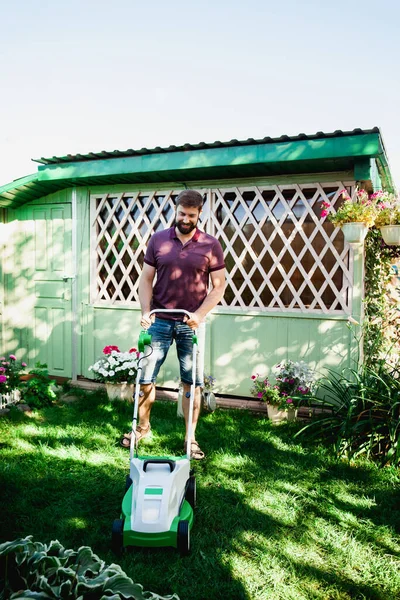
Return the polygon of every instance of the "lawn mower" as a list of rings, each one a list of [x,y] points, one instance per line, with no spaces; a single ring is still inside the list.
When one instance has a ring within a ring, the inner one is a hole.
[[[190,465],[190,446],[194,400],[197,351],[198,342],[196,332],[193,333],[192,376],[189,410],[189,420],[186,455],[177,457],[173,456],[162,457],[138,455],[138,442],[135,434],[137,423],[140,392],[140,380],[143,359],[151,354],[151,336],[146,330],[142,330],[139,337],[138,346],[139,355],[135,389],[130,454],[130,472],[126,479],[126,492],[122,502],[122,518],[114,520],[112,531],[112,548],[117,553],[128,547],[134,546],[149,547],[166,547],[171,546],[177,548],[182,557],[190,552],[190,533],[193,523],[193,511],[196,500],[196,480]],[[163,312],[182,313],[190,317],[190,313],[184,310],[163,310],[153,310],[150,314]]]

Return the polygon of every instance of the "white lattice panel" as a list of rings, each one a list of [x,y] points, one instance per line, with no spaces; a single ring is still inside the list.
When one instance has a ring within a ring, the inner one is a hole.
[[[328,202],[335,208],[342,202],[340,192],[344,187],[351,188],[353,182],[337,182],[328,184],[315,184],[237,188],[213,190],[211,217],[211,231],[223,244],[227,267],[227,289],[223,302],[226,306],[267,309],[349,313],[350,308],[352,279],[349,247],[344,245],[342,233],[320,217],[322,200]]]
[[[320,217],[321,201],[328,201],[335,209],[341,202],[340,191],[346,187],[351,193],[354,182],[334,182],[334,183],[275,186],[256,186],[203,190],[206,200],[202,220],[202,228],[217,237],[224,248],[227,270],[227,288],[223,302],[225,306],[245,309],[252,308],[285,311],[336,313],[350,313],[352,277],[349,247],[344,244],[342,233]],[[95,195],[91,199],[92,247],[92,301],[109,304],[120,303],[138,302],[138,282],[147,243],[152,233],[171,226],[174,221],[174,202],[178,191],[161,191]]]

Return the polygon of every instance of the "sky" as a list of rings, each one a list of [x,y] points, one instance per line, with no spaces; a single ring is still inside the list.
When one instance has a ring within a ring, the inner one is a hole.
[[[264,137],[380,127],[384,140],[394,182],[400,190],[400,2],[396,0],[337,0],[330,2],[323,0],[203,0],[196,2],[177,0],[153,0],[148,2],[133,0],[0,0],[0,185],[37,171],[37,165],[30,159],[95,151],[162,146]]]

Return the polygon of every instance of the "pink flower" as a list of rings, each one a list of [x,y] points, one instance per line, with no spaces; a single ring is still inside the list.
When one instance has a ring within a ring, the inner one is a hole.
[[[325,210],[322,210],[320,215],[322,219],[323,218],[326,217],[328,215],[328,211],[324,209]]]
[[[0,375],[0,383],[3,383],[7,381],[7,377],[3,375]]]
[[[12,354],[10,354],[9,357],[10,359],[15,361],[16,360],[16,356]]]
[[[111,353],[113,351],[121,352],[120,351],[118,347],[119,346],[114,346],[110,345],[105,347],[104,346],[103,353],[107,355]]]
[[[290,404],[290,403],[294,403],[293,402],[292,398],[288,397],[286,401],[286,402]]]
[[[255,380],[256,378],[255,374],[254,376],[253,374],[251,377],[252,380]]]
[[[263,393],[262,392],[258,392],[257,395],[258,398],[262,398],[263,397]]]
[[[330,206],[331,206],[329,202],[323,201],[322,204],[323,207],[326,208],[330,208]]]
[[[5,357],[1,357],[0,360],[1,361],[5,361],[6,360]]]
[[[27,363],[23,362],[21,364],[22,367],[27,367]]]
[[[4,367],[0,367],[0,373],[4,373],[6,370]]]

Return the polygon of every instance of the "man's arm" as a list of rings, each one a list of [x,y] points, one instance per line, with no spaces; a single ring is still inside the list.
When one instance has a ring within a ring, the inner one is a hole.
[[[210,276],[212,287],[210,291],[197,311],[191,314],[191,318],[186,321],[187,325],[193,329],[197,329],[200,323],[206,316],[220,301],[224,295],[225,287],[225,268],[211,272]]]
[[[142,271],[139,282],[139,286],[138,290],[141,309],[142,314],[141,321],[141,326],[146,328],[150,327],[152,320],[148,314],[150,310],[152,296],[153,284],[156,272],[156,268],[151,266],[144,262]]]

